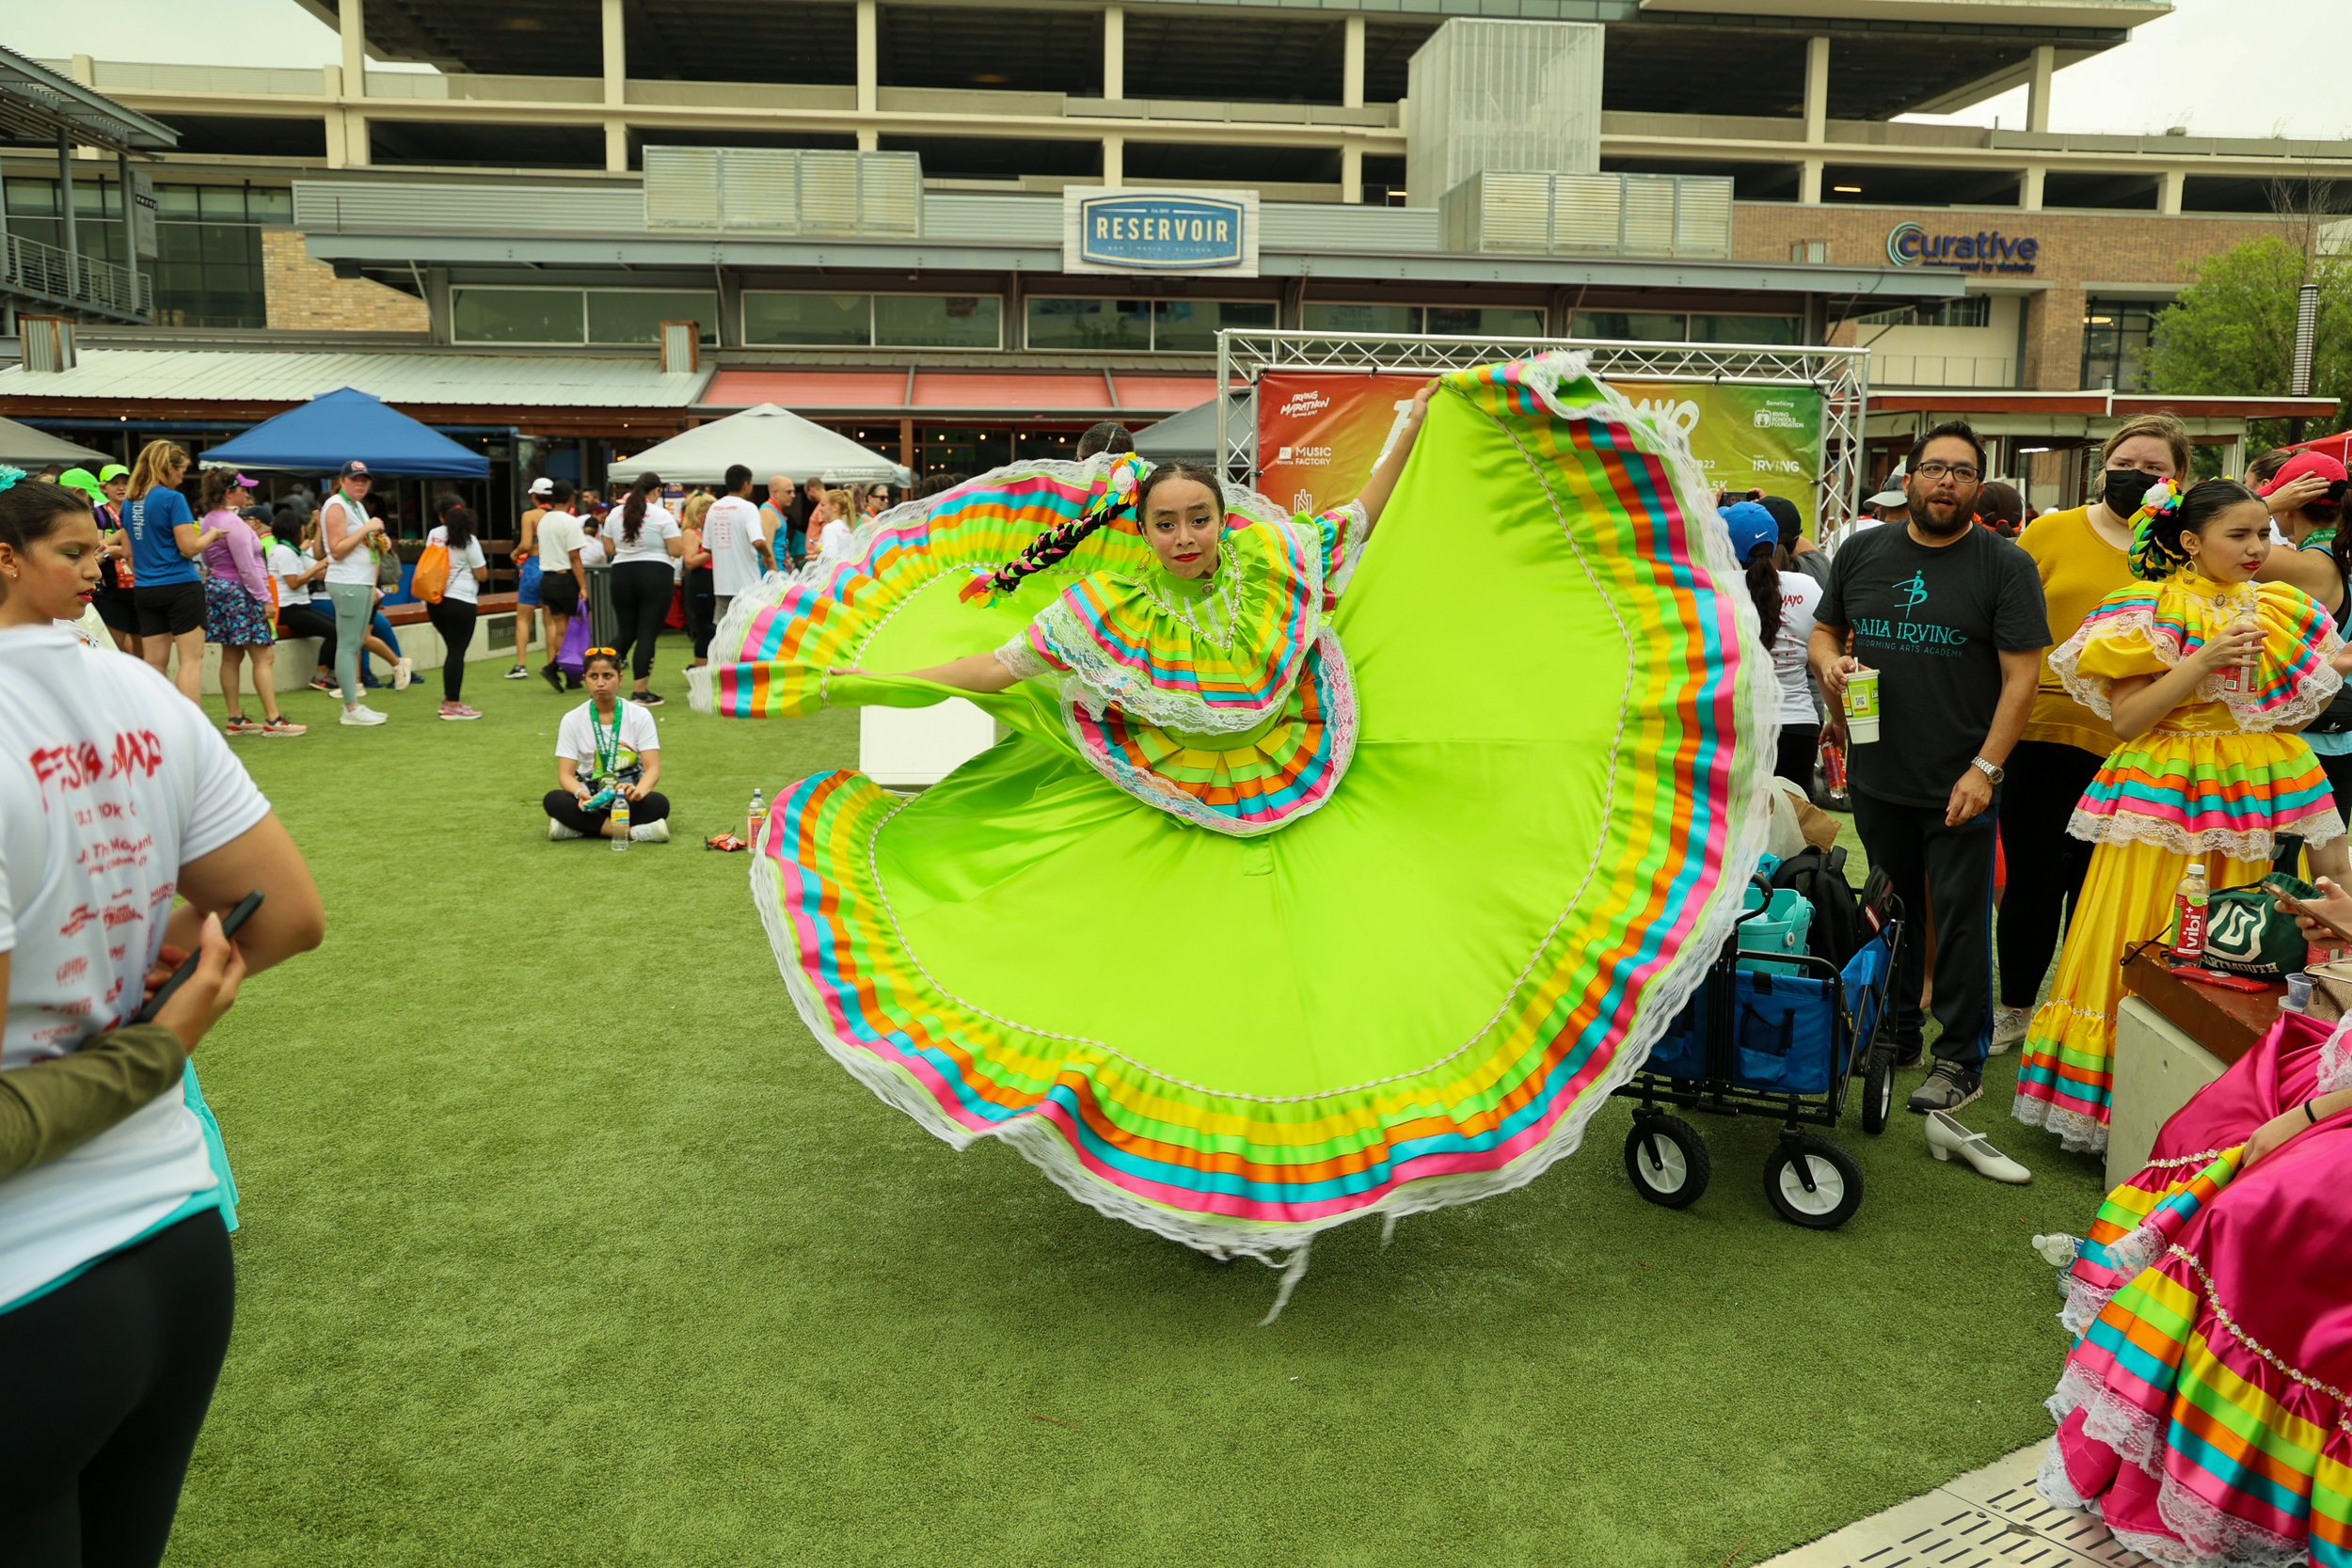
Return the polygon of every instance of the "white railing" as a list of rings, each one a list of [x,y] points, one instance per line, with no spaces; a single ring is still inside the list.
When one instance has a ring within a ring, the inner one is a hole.
[[[1727,258],[1730,254],[1733,182],[1726,177],[1637,174],[1488,171],[1470,176],[1438,202],[1444,245],[1454,251],[1683,258]]]
[[[152,314],[152,286],[150,277],[101,260],[10,234],[0,248],[0,291],[31,296],[57,305],[84,307],[124,317],[146,318]]]
[[[2016,387],[2014,360],[2006,356],[1892,353],[1873,349],[1870,361],[1871,386],[1883,389],[1891,388],[1943,389],[1974,388],[2008,389]]]

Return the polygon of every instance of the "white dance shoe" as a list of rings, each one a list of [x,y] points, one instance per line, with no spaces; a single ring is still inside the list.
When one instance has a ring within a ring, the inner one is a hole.
[[[2028,1184],[2032,1175],[2027,1168],[2004,1155],[1982,1135],[1975,1132],[1946,1112],[1934,1110],[1926,1117],[1926,1130],[1929,1151],[1936,1161],[1948,1163],[1957,1155],[1979,1174],[1994,1180],[2010,1184]]]

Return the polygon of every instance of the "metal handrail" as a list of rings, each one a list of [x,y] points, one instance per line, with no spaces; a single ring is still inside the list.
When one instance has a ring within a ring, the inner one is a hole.
[[[144,318],[153,314],[152,278],[131,269],[10,233],[0,245],[0,288],[63,305],[83,306],[119,315]]]

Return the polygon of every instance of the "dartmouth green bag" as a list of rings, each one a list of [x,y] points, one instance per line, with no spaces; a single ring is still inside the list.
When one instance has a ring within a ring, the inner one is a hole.
[[[2204,955],[2199,961],[2206,969],[2275,982],[2305,968],[2309,946],[2294,917],[2277,907],[2273,895],[2280,893],[2300,899],[2318,899],[2317,890],[2284,872],[2273,872],[2260,882],[2218,890],[2210,895]]]

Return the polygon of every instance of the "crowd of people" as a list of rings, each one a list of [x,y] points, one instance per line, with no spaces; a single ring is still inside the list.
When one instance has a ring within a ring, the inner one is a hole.
[[[2023,1050],[2012,1115],[2077,1151],[2106,1147],[2123,958],[2166,932],[2192,865],[2217,886],[2252,884],[2276,866],[2311,872],[2319,913],[2352,925],[2352,541],[2340,527],[2352,475],[2318,452],[2270,452],[2239,478],[2195,479],[2189,433],[2169,415],[2150,415],[2108,436],[2087,503],[2036,514],[1963,421],[1930,429],[1832,552],[1815,544],[1786,497],[1717,498],[1773,667],[1777,774],[1811,793],[1825,768],[1842,777],[1858,837],[1914,920],[1897,954],[1889,1027],[1899,1067],[1928,1068],[1909,1108],[1949,1115],[1980,1098],[1989,1056]],[[0,769],[0,1344],[31,1369],[21,1413],[0,1423],[0,1540],[113,1542],[125,1561],[157,1555],[230,1328],[227,1247],[234,1195],[188,1058],[251,974],[317,944],[325,919],[302,860],[223,739],[303,736],[278,700],[277,641],[316,639],[312,689],[336,694],[343,726],[385,724],[366,692],[415,678],[383,608],[404,567],[363,461],[345,463],[323,497],[261,504],[261,482],[158,440],[131,463],[0,482],[0,732],[40,767]],[[675,607],[700,668],[738,603],[777,573],[819,585],[859,549],[859,530],[894,502],[888,485],[834,485],[739,466],[679,499],[652,472],[608,499],[557,476],[535,479],[508,562],[518,573],[514,679],[583,697],[558,723],[555,785],[542,800],[550,840],[668,841],[655,652]],[[2198,1111],[2238,1142],[2159,1152],[2133,1190],[2149,1197],[2073,1262],[2079,1342],[2053,1497],[2099,1505],[2145,1550],[2183,1532],[2164,1480],[2150,1490],[2117,1464],[2091,1321],[2129,1295],[2137,1226],[2161,1224],[2178,1252],[2196,1209],[2167,1208],[2201,1171],[2212,1196],[2259,1160],[2275,1202],[2281,1148],[2352,1118],[2352,1064],[2280,1036],[2261,1093]],[[1219,550],[1290,548],[1277,533],[1232,531],[1211,477],[1171,465],[1136,481],[1133,508],[1185,627],[1214,610]],[[415,579],[442,648],[440,719],[479,721],[463,689],[495,553],[469,507],[442,501]],[[844,680],[921,681],[990,696],[1068,661],[1027,632],[998,647],[892,677],[841,665]],[[1321,532],[1299,581],[1344,581],[1410,451],[1428,395],[1358,506],[1313,520]],[[1079,530],[1050,529],[980,586],[982,606],[1067,558],[1119,503],[1106,490]],[[1295,722],[1320,733],[1318,657],[1286,644]],[[66,800],[136,815],[148,838],[96,838]],[[588,647],[592,566],[610,569],[612,645]],[[1848,733],[1847,689],[1867,674],[1879,700],[1875,736]],[[219,648],[220,728],[199,706],[207,644]],[[141,1335],[157,1350],[139,1377],[101,1370]],[[135,1005],[185,959],[191,975],[150,1018]],[[219,918],[255,888],[264,903],[230,942]],[[1133,451],[1123,430],[1097,427],[1080,453]],[[138,931],[78,919],[115,900]],[[1171,776],[1145,804],[1166,812],[1186,782]],[[2333,1138],[2327,1158],[2352,1164],[2352,1140]],[[1202,695],[1195,731],[1225,721]]]

